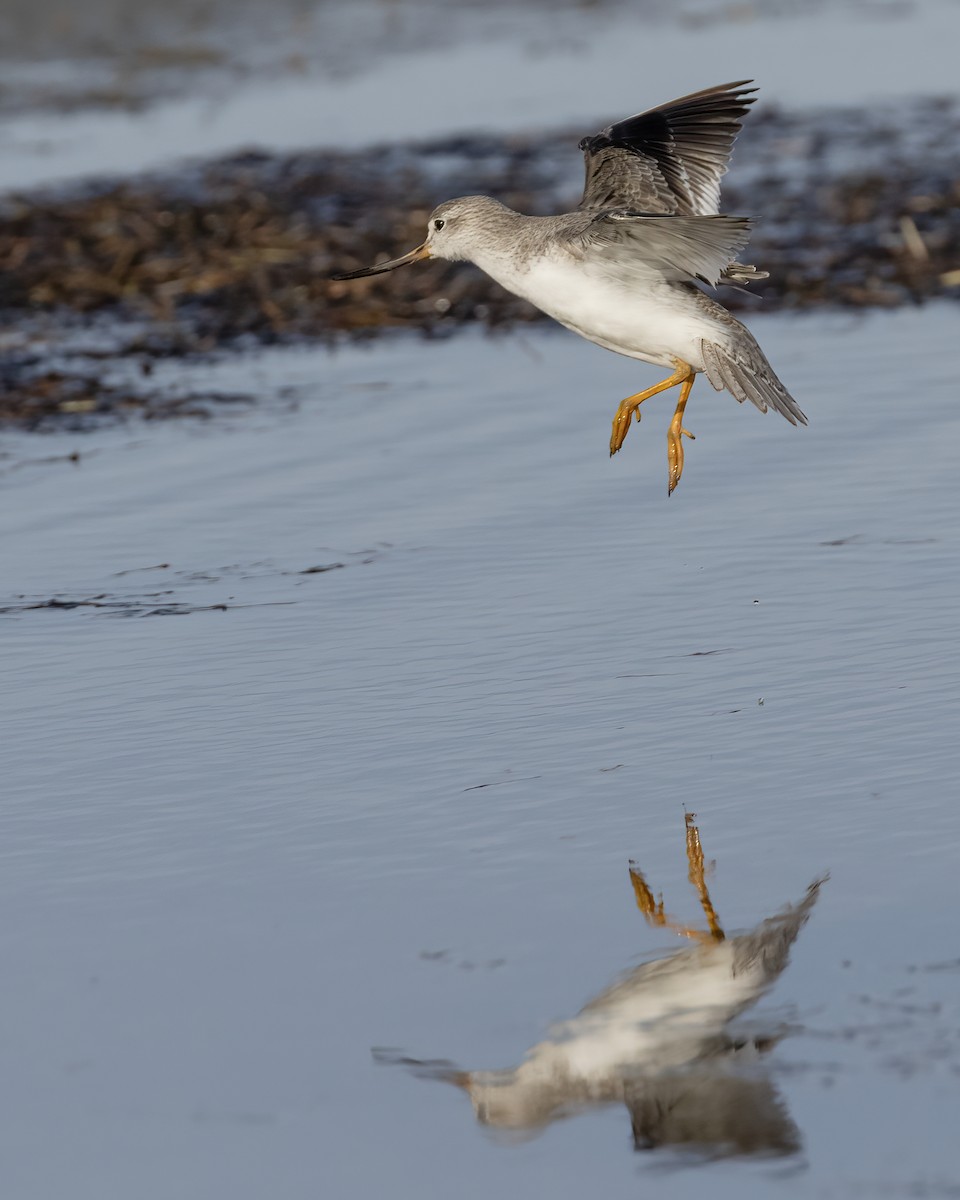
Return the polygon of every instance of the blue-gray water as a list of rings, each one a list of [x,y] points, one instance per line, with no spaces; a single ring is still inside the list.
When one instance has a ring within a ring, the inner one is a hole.
[[[91,175],[152,169],[189,156],[224,154],[253,147],[286,151],[315,146],[354,147],[477,131],[505,133],[571,126],[589,134],[608,121],[715,83],[756,77],[763,102],[811,110],[829,124],[831,105],[885,107],[893,126],[904,125],[896,106],[919,96],[955,97],[959,15],[956,0],[877,0],[793,0],[776,4],[730,3],[726,0],[609,0],[581,5],[444,3],[433,0],[288,0],[206,5],[179,0],[167,10],[140,0],[92,0],[64,17],[64,0],[32,0],[25,18],[26,0],[16,0],[14,13],[0,13],[0,52],[6,96],[0,96],[0,189],[9,190]],[[111,10],[122,7],[133,14],[120,21]],[[571,180],[577,164],[572,138]]]
[[[812,421],[801,431],[696,385],[684,481],[668,501],[664,444],[671,399],[652,400],[615,461],[605,451],[615,403],[654,374],[559,332],[432,342],[401,340],[337,352],[276,352],[195,371],[208,383],[263,392],[260,408],[203,424],[134,425],[84,436],[6,437],[0,471],[3,564],[0,870],[3,1023],[0,1174],[4,1196],[94,1198],[392,1196],[626,1196],[667,1185],[675,1197],[948,1196],[960,1188],[952,1148],[960,1078],[956,872],[958,849],[957,461],[960,429],[952,355],[957,312],[937,307],[868,317],[756,318],[751,325]],[[728,930],[755,924],[829,868],[833,876],[761,1016],[795,1029],[771,1054],[771,1072],[806,1146],[790,1160],[695,1165],[633,1152],[624,1108],[594,1110],[518,1145],[486,1136],[459,1092],[373,1063],[374,1045],[472,1068],[505,1066],[624,969],[676,939],[647,930],[632,902],[626,860],[636,858],[677,915],[696,917],[682,852],[683,806],[699,813],[715,901]],[[127,608],[19,609],[52,598],[127,602]],[[224,603],[238,607],[170,616],[157,610]],[[38,461],[80,449],[81,464]]]

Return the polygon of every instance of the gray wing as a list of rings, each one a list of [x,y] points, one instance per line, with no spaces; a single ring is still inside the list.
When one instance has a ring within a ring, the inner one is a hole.
[[[750,222],[748,218],[715,214],[702,216],[657,215],[622,210],[598,213],[573,243],[590,265],[613,277],[626,281],[656,277],[672,281],[700,281],[713,285],[719,282],[749,237]]]
[[[712,87],[681,98],[619,122],[580,142],[586,160],[585,192],[578,208],[589,211],[622,207],[653,213],[699,215],[719,212],[720,179],[726,171],[732,147],[757,89],[745,86],[753,81],[747,80]]]

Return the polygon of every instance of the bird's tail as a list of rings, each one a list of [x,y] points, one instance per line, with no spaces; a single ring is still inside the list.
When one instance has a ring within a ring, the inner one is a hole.
[[[734,939],[733,944],[735,952],[734,973],[738,974],[759,963],[768,983],[772,983],[786,966],[790,949],[808,919],[819,894],[820,889],[829,877],[825,874],[813,882],[808,888],[803,898],[795,905],[787,906],[778,913],[764,921],[753,931]]]
[[[783,415],[791,424],[807,424],[807,418],[779,379],[754,338],[745,327],[739,326],[735,339],[725,345],[702,339],[701,344],[705,374],[716,390],[728,390],[740,403],[749,400],[763,413],[771,408]]]

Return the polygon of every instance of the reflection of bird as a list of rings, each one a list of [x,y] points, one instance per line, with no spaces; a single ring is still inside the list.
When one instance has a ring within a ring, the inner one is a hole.
[[[750,219],[719,214],[720,181],[727,168],[732,146],[755,92],[742,81],[703,90],[619,122],[580,142],[586,161],[586,185],[577,212],[551,217],[525,217],[488,197],[474,196],[448,201],[432,212],[424,244],[396,259],[334,277],[342,280],[372,275],[429,257],[473,262],[504,287],[527,300],[565,326],[607,349],[669,369],[671,374],[661,382],[622,401],[614,420],[609,452],[618,452],[642,401],[677,385],[680,397],[668,433],[669,492],[677,486],[683,469],[684,410],[696,375],[704,372],[716,390],[728,390],[741,402],[748,399],[763,412],[772,407],[793,424],[807,422],[747,329],[697,287],[697,283],[740,285],[767,276],[735,259],[748,240]]]
[[[736,1074],[732,1064],[718,1060],[698,1071],[693,1069],[676,1074],[625,1080],[623,1098],[631,1116],[635,1149],[650,1150],[671,1146],[742,1155],[788,1155],[801,1150],[801,1136],[771,1081],[764,1075],[751,1075],[743,1071]],[[739,1048],[730,1045],[731,1059]]]
[[[748,932],[727,940],[709,899],[698,829],[688,816],[687,845],[691,880],[697,887],[710,927],[706,932],[676,925],[653,898],[640,870],[631,865],[631,877],[639,905],[648,921],[696,939],[696,946],[639,966],[587,1004],[575,1018],[555,1027],[548,1038],[532,1048],[518,1067],[504,1070],[460,1072],[445,1064],[393,1058],[423,1074],[455,1083],[469,1093],[478,1120],[490,1126],[533,1132],[585,1105],[624,1102],[630,1110],[637,1149],[683,1144],[726,1153],[790,1153],[799,1147],[799,1136],[768,1078],[750,1066],[775,1039],[733,1038],[726,1025],[767,991],[787,965],[789,950],[815,904],[822,880],[815,881],[798,904],[787,907]]]

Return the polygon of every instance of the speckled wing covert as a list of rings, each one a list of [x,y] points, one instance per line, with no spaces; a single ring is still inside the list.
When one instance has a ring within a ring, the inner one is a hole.
[[[586,211],[626,208],[649,213],[692,215],[716,214],[719,210],[720,180],[727,169],[732,147],[757,89],[748,86],[750,79],[708,88],[625,119],[580,142],[586,165],[585,189],[579,208]]]
[[[590,267],[622,280],[656,277],[673,282],[701,281],[714,286],[724,277],[737,253],[748,241],[751,221],[747,218],[714,214],[702,216],[654,215],[627,210],[598,213],[582,233],[582,244],[589,257]]]

